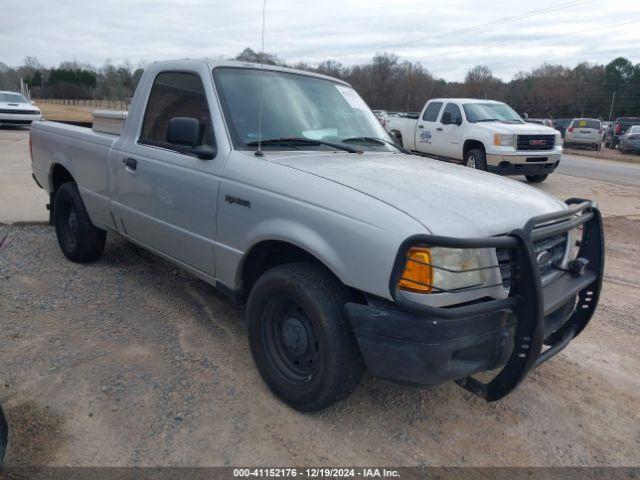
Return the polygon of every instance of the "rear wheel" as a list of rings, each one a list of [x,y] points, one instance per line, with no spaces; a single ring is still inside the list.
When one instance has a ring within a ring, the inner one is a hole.
[[[548,176],[548,174],[539,174],[535,175],[525,175],[525,176],[527,180],[528,181],[532,183],[539,183],[544,181]]]
[[[75,183],[69,182],[60,186],[56,192],[53,212],[55,229],[59,244],[64,254],[69,260],[81,263],[96,260],[100,257],[104,248],[106,237],[106,232],[94,226],[90,219]]]
[[[485,171],[487,171],[486,152],[482,149],[476,148],[468,151],[465,158],[465,164],[467,167]]]
[[[325,408],[349,395],[359,383],[364,370],[364,365],[353,333],[344,312],[344,305],[349,299],[349,291],[327,271],[321,266],[311,262],[301,262],[277,266],[263,274],[252,288],[247,304],[247,313],[251,351],[259,371],[270,389],[281,399],[293,408],[303,411],[313,411]]]

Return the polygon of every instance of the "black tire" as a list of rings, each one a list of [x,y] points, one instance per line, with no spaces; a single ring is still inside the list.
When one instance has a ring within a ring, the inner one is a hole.
[[[532,183],[540,183],[544,181],[548,176],[548,174],[539,174],[535,175],[525,175],[525,176],[527,180],[528,181]]]
[[[56,233],[60,247],[66,257],[71,261],[81,263],[97,260],[102,254],[106,238],[106,232],[94,226],[88,215],[76,184],[71,181],[60,186],[56,192],[55,197],[53,216]]]
[[[259,372],[272,392],[290,406],[301,411],[314,411],[324,409],[345,398],[356,388],[364,372],[364,362],[360,354],[353,332],[344,312],[344,303],[349,300],[349,291],[323,267],[312,262],[301,262],[277,266],[263,274],[252,288],[247,304],[247,315],[251,350]]]
[[[487,171],[486,153],[483,149],[479,148],[475,148],[468,151],[465,157],[465,165],[470,168],[474,168],[480,170]]]

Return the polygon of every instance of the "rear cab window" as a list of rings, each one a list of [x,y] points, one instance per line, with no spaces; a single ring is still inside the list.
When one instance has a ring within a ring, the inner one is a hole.
[[[430,102],[427,106],[425,110],[422,118],[424,121],[435,122],[437,119],[441,108],[444,102]]]
[[[595,129],[599,130],[603,127],[599,120],[591,119],[574,119],[571,126],[574,128],[584,128]]]
[[[198,74],[190,72],[162,72],[157,75],[150,92],[143,121],[142,131],[139,140],[140,144],[162,147],[184,153],[180,148],[167,141],[167,129],[170,119],[176,117],[191,117],[198,120],[200,127],[200,141],[202,145],[215,146],[215,140],[211,116],[202,81]]]

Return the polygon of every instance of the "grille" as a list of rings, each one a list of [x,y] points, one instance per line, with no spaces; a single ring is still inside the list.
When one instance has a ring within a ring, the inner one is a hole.
[[[18,115],[22,114],[26,114],[35,115],[40,114],[40,112],[36,110],[28,110],[8,109],[0,109],[0,113],[5,114],[18,114]]]
[[[558,235],[538,240],[534,244],[535,257],[538,258],[546,251],[548,253],[539,265],[539,271],[542,278],[554,272],[554,265],[559,264],[563,258],[567,247],[568,235],[566,232]],[[509,250],[505,248],[498,248],[496,251],[503,287],[509,288],[511,281],[512,270]]]
[[[555,140],[555,135],[517,135],[517,150],[527,150],[532,151],[541,150],[551,150],[554,148]]]

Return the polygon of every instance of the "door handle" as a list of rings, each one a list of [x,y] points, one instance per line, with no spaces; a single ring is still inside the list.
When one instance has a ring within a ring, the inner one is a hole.
[[[441,127],[437,127],[436,130],[439,131],[443,131],[443,128]]]
[[[418,128],[423,129],[424,127],[424,125],[418,125]]]
[[[126,168],[128,168],[132,170],[136,170],[137,168],[137,160],[132,158],[127,158],[123,160],[123,164],[124,164]]]

